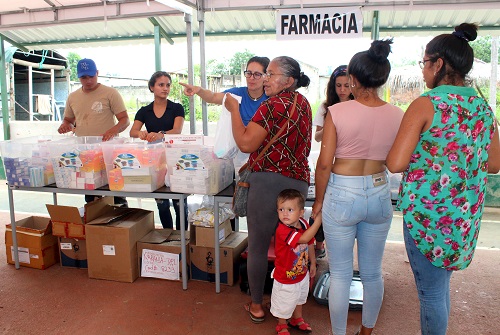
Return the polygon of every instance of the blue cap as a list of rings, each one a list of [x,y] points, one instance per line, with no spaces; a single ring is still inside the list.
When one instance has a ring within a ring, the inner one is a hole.
[[[90,59],[84,58],[79,61],[77,65],[77,70],[78,78],[82,77],[83,76],[88,76],[92,77],[96,75],[97,73],[97,69],[96,65],[94,61]]]

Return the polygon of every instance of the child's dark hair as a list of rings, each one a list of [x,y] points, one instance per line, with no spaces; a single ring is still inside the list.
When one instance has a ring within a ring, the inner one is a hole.
[[[295,189],[285,189],[279,193],[277,200],[279,204],[280,203],[289,200],[298,200],[299,205],[300,209],[304,209],[305,205],[305,198],[302,193]]]

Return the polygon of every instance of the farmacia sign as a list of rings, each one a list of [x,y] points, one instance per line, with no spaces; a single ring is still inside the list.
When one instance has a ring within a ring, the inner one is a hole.
[[[315,39],[350,38],[362,37],[362,16],[360,8],[303,8],[299,9],[282,9],[277,11],[276,20],[276,34],[277,40],[292,40]]]

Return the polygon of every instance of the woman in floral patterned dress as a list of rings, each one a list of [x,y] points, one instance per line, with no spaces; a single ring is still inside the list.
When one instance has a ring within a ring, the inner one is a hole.
[[[497,125],[493,112],[485,100],[477,95],[474,89],[466,86],[466,76],[472,68],[474,56],[469,43],[477,37],[477,25],[463,23],[451,34],[443,34],[436,37],[427,44],[424,57],[420,63],[426,85],[431,89],[418,98],[408,107],[393,146],[387,158],[387,166],[391,172],[404,172],[399,195],[398,205],[403,214],[405,244],[417,287],[420,304],[421,332],[426,335],[437,335],[446,334],[450,309],[450,281],[453,271],[464,269],[470,264],[476,245],[483,211],[487,177],[487,173],[497,173],[500,168],[500,148]]]

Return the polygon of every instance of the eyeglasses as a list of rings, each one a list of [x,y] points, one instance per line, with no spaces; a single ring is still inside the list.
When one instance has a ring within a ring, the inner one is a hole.
[[[278,73],[264,73],[262,76],[265,78],[263,79],[267,78],[271,79],[272,76],[277,75],[284,75],[286,74]]]
[[[425,66],[425,63],[429,61],[433,61],[430,59],[423,59],[423,60],[418,62],[419,65],[422,70]]]
[[[243,71],[245,77],[247,78],[251,78],[253,76],[254,79],[259,79],[263,76],[265,75],[259,72],[244,71],[244,73]]]

